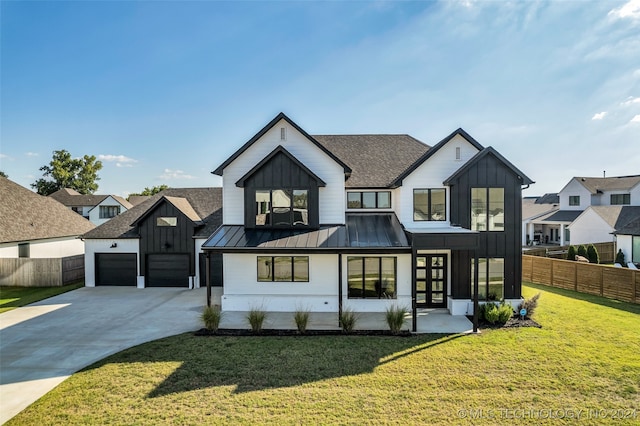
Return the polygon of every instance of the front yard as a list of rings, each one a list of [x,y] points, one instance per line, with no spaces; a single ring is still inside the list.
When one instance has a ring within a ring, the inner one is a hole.
[[[542,295],[535,319],[543,328],[485,330],[479,335],[426,335],[411,337],[334,336],[330,337],[196,337],[184,334],[148,343],[116,354],[78,373],[11,420],[8,424],[207,424],[218,423],[325,424],[329,423],[370,424],[387,423],[410,424],[598,424],[609,422],[619,425],[639,423],[640,415],[640,306],[540,286],[528,285],[524,292],[528,297],[540,291]]]
[[[85,286],[83,281],[59,287],[12,287],[0,286],[0,313],[4,312],[39,301],[44,299],[76,289]]]

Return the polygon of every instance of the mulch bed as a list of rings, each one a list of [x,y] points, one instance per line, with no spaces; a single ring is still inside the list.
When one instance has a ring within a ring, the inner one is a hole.
[[[542,328],[542,326],[535,321],[529,318],[522,319],[518,316],[513,316],[504,324],[500,324],[498,323],[492,324],[486,321],[482,320],[479,323],[479,328],[484,329],[516,328],[529,327]],[[473,317],[468,315],[468,319],[473,322]]]
[[[194,331],[194,336],[300,336],[334,336],[338,335],[361,336],[380,336],[409,337],[414,335],[406,329],[397,334],[393,334],[388,330],[355,330],[348,333],[338,330],[308,330],[303,334],[296,330],[268,329],[264,329],[259,332],[254,332],[247,329],[218,329],[215,333],[204,328]]]

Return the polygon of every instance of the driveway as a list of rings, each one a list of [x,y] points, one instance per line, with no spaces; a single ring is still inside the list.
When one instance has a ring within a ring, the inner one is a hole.
[[[171,288],[98,287],[94,288],[82,288],[0,314],[0,424],[4,423],[77,371],[109,355],[142,343],[164,337],[198,329],[202,326],[199,317],[206,300],[206,289],[191,290]]]

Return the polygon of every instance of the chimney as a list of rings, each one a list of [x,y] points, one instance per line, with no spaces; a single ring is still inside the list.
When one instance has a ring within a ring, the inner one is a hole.
[[[606,171],[607,170],[603,171],[603,178],[606,178]]]

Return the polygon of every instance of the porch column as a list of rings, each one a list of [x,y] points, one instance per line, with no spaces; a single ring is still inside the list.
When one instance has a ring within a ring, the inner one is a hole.
[[[479,277],[479,267],[478,250],[474,250],[474,276],[473,278],[474,282],[473,287],[474,285],[474,293],[473,302],[474,306],[473,315],[473,332],[476,333],[478,332],[479,315],[479,304],[478,299],[479,283],[478,285]]]
[[[564,224],[560,224],[560,246],[564,246],[566,242],[565,239],[565,226]]]
[[[343,309],[343,294],[342,261],[342,255],[340,252],[338,255],[338,300],[338,323],[341,328],[342,326],[341,320]]]
[[[527,233],[530,239],[530,241],[533,241],[535,232],[535,226],[533,222],[529,222],[531,223],[528,223],[528,231]]]
[[[207,251],[205,251],[205,277],[207,289],[207,306],[210,307],[211,305],[211,293],[210,272],[210,253],[207,249]]]
[[[411,268],[412,278],[411,280],[412,284],[411,296],[412,300],[412,331],[417,333],[417,314],[416,297],[417,299],[416,292],[416,274],[415,270],[416,266],[417,251],[414,247],[412,250],[412,264]]]

